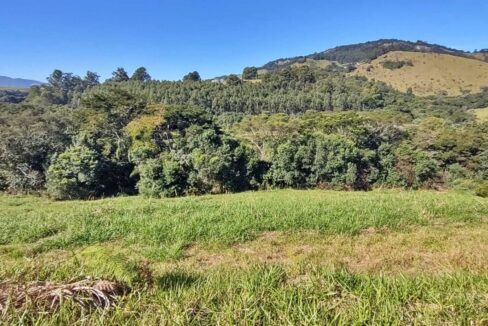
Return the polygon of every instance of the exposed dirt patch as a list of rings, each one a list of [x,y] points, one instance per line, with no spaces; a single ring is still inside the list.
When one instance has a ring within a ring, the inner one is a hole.
[[[197,245],[188,250],[184,259],[174,264],[200,269],[207,269],[222,266],[238,267],[256,263],[270,263],[301,266],[309,265],[346,268],[352,272],[363,273],[410,273],[414,274],[427,273],[442,273],[460,271],[468,271],[476,273],[488,272],[488,223],[473,225],[440,225],[425,227],[418,227],[399,232],[385,230],[367,229],[356,236],[340,235],[327,235],[316,232],[266,232],[253,241],[238,244],[228,248],[205,249]]]

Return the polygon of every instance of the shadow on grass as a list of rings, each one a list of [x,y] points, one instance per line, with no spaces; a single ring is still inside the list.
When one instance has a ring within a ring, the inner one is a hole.
[[[199,280],[199,277],[186,272],[180,271],[172,271],[174,272],[169,272],[163,275],[164,276],[157,277],[155,281],[155,285],[164,290],[174,290],[174,289],[190,287]]]

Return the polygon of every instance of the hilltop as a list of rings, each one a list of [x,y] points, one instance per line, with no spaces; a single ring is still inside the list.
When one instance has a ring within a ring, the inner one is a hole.
[[[327,67],[334,64],[355,76],[364,76],[371,80],[381,81],[402,92],[410,90],[418,96],[439,95],[457,96],[469,93],[477,93],[488,87],[488,51],[484,50],[469,52],[422,41],[413,42],[394,39],[382,39],[376,41],[340,46],[320,52],[309,55],[278,59],[267,63],[260,68],[260,73],[280,70],[285,68],[306,65],[313,68],[320,67]]]
[[[370,61],[390,52],[399,51],[447,54],[464,57],[474,58],[482,60],[487,59],[486,53],[482,51],[474,53],[464,51],[450,48],[442,45],[428,43],[423,41],[418,41],[414,42],[395,39],[382,39],[363,43],[339,46],[320,52],[307,55],[288,58],[281,58],[267,63],[261,67],[267,70],[273,70],[296,63],[304,63],[307,59],[320,60],[324,60],[335,61],[342,64],[353,64]]]

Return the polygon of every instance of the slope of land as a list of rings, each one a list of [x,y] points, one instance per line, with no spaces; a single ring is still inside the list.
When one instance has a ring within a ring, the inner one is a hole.
[[[41,198],[0,196],[0,280],[0,323],[70,324],[82,319],[85,324],[143,324],[147,325],[174,324],[336,324],[478,324],[487,318],[488,264],[488,200],[461,193],[399,191],[349,192],[284,190],[160,200],[131,197],[81,202],[53,202]],[[109,280],[130,286],[130,291],[118,294],[114,307],[108,310],[80,308],[89,301],[76,301],[68,292],[60,310],[39,305],[39,299],[13,309],[11,301],[2,301],[2,289],[12,289],[24,285],[33,292],[43,286],[45,281],[61,284],[87,278]]]
[[[484,88],[488,87],[488,63],[477,60],[444,54],[401,52],[391,52],[380,57],[374,60],[370,63],[361,64],[353,74],[385,82],[397,89],[406,92],[410,87],[416,95],[437,95],[441,94],[453,96],[461,95],[467,93],[475,93],[480,91]],[[390,63],[402,63],[406,63],[401,67],[388,68],[385,64]]]
[[[343,64],[354,64],[369,61],[375,59],[384,54],[395,51],[402,51],[428,53],[450,54],[456,56],[474,58],[484,60],[484,53],[478,52],[474,56],[472,53],[446,47],[441,45],[433,44],[421,41],[414,42],[395,39],[382,39],[363,43],[340,46],[320,52],[308,55],[280,59],[269,62],[262,67],[268,70],[275,70],[287,65],[291,65],[298,62],[303,62],[308,59],[317,60],[323,60],[334,61]]]

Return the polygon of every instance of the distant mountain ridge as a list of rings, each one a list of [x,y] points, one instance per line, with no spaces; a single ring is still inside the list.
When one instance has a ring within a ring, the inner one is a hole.
[[[24,79],[20,78],[13,78],[5,76],[0,76],[0,87],[21,88],[28,88],[34,85],[40,85],[43,83],[35,80]]]
[[[474,53],[459,50],[436,44],[432,44],[422,41],[418,41],[414,42],[395,39],[381,39],[379,40],[349,45],[340,46],[320,52],[314,53],[309,55],[278,59],[267,63],[260,68],[270,70],[274,70],[297,63],[304,63],[307,59],[336,61],[342,64],[355,64],[370,61],[390,52],[397,51],[415,52],[430,53],[445,54],[482,60],[482,58]]]

